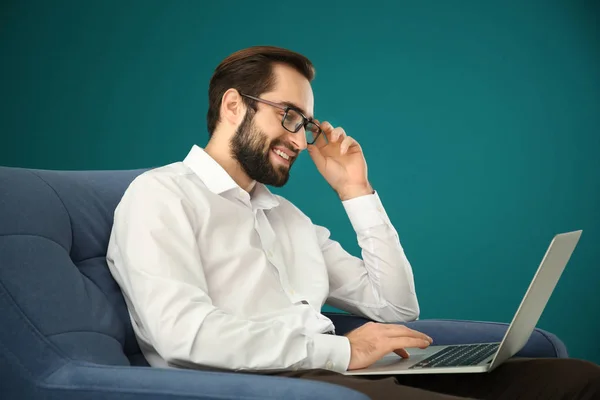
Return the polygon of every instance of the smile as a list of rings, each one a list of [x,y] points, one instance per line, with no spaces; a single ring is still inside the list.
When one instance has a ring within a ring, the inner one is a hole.
[[[277,149],[274,149],[273,152],[286,160],[290,161],[290,157],[285,153]]]
[[[273,154],[274,161],[284,165],[288,166],[291,164],[293,157],[290,157],[289,155],[278,149],[271,149],[271,153]]]

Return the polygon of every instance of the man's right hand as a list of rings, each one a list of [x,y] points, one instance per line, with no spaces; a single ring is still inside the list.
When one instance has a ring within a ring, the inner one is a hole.
[[[405,326],[396,324],[385,324],[369,322],[345,335],[349,339],[351,348],[351,357],[348,369],[351,370],[365,368],[371,365],[389,353],[394,352],[407,359],[408,355],[405,349],[406,347],[426,348],[432,343],[432,339],[428,336],[420,332],[411,329]]]

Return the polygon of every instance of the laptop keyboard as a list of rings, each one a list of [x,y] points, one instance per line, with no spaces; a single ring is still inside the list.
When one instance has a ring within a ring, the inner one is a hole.
[[[492,343],[490,344],[480,344],[458,345],[449,346],[416,364],[410,367],[410,369],[414,369],[438,367],[446,367],[465,366],[476,365],[491,355],[495,353],[500,343]]]

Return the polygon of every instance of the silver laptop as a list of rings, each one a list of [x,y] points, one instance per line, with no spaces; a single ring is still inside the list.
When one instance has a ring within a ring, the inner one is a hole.
[[[431,346],[425,349],[409,348],[410,358],[404,359],[394,353],[390,353],[370,367],[358,370],[345,371],[345,375],[376,375],[444,373],[475,373],[491,371],[522,349],[530,337],[554,289],[580,238],[582,230],[557,234],[551,242],[525,295],[504,337],[501,342],[459,345]]]

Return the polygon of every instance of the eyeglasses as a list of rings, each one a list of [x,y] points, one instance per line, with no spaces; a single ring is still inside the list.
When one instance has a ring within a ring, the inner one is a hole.
[[[293,107],[280,104],[256,97],[242,93],[239,93],[243,96],[251,99],[277,108],[284,111],[284,114],[281,121],[283,127],[290,132],[297,133],[303,126],[305,130],[307,144],[314,144],[322,132],[321,127],[314,121],[308,118],[301,112],[297,109]]]

